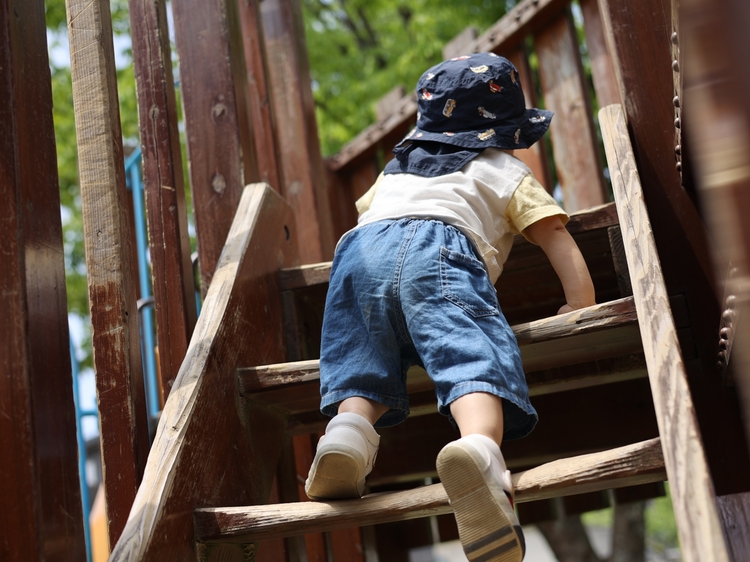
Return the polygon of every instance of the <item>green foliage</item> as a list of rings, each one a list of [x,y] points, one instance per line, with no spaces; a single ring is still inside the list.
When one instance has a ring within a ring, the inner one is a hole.
[[[322,150],[324,154],[332,154],[375,120],[374,103],[398,84],[411,91],[424,70],[441,61],[443,46],[468,26],[476,27],[480,33],[505,14],[505,2],[485,0],[364,0],[303,0],[306,35]]]

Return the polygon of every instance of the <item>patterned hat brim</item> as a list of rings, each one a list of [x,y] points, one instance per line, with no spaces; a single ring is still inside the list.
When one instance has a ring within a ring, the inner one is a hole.
[[[499,123],[488,123],[487,127],[480,130],[440,132],[429,131],[416,127],[395,147],[399,147],[410,141],[432,141],[467,148],[496,148],[508,150],[529,148],[545,134],[549,126],[554,113],[548,110],[532,108],[527,110],[514,120],[505,119]]]

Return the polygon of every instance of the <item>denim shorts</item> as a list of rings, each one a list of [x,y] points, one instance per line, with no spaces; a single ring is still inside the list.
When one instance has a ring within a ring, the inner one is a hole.
[[[336,415],[339,402],[353,396],[369,398],[391,408],[379,420],[375,427],[395,425],[405,420],[410,411],[405,383],[407,369],[414,364],[424,367],[435,384],[438,409],[454,423],[449,410],[450,403],[467,393],[484,392],[502,397],[504,410],[504,439],[515,439],[527,435],[536,424],[537,415],[528,398],[528,390],[516,339],[499,307],[497,295],[484,266],[468,238],[456,228],[435,220],[401,219],[379,221],[353,230],[340,242],[334,258],[324,315],[320,361],[321,383],[321,411],[328,416]]]

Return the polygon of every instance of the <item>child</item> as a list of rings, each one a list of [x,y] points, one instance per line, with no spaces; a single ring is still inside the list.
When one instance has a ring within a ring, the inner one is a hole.
[[[462,438],[446,445],[437,457],[437,470],[455,514],[462,544],[469,561],[521,561],[526,547],[512,504],[512,483],[500,450],[501,440],[524,437],[532,430],[538,417],[530,402],[516,339],[500,310],[494,285],[510,250],[514,233],[520,232],[545,251],[562,283],[567,301],[559,314],[594,304],[594,288],[582,255],[564,226],[568,217],[510,150],[529,147],[547,131],[552,112],[526,108],[517,70],[509,61],[488,52],[448,60],[429,69],[417,83],[418,109],[417,127],[394,149],[395,156],[368,194],[357,203],[361,214],[357,227],[343,236],[336,249],[324,317],[321,351],[321,412],[333,417],[319,443],[305,488],[311,499],[359,498],[378,451],[379,437],[374,428],[398,424],[409,415],[404,373],[412,364],[422,365],[435,383],[439,411],[458,427]]]

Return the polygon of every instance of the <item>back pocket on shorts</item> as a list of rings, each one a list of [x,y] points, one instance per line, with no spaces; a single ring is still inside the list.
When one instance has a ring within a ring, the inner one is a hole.
[[[441,247],[440,252],[440,271],[442,291],[444,298],[467,312],[474,317],[490,316],[499,314],[496,292],[490,281],[482,262],[471,256]]]

